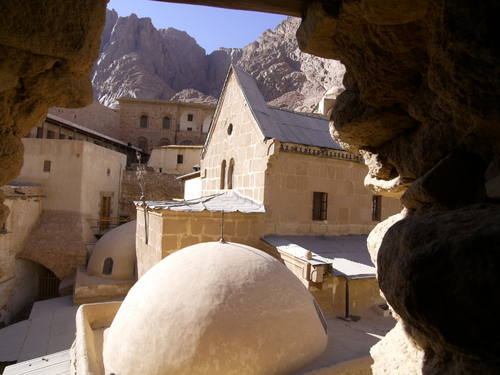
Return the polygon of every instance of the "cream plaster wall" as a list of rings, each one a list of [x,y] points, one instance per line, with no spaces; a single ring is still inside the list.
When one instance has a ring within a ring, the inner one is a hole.
[[[40,216],[42,209],[43,191],[38,187],[11,187],[7,186],[2,189],[6,197],[4,203],[8,206],[10,211],[6,221],[5,233],[0,234],[0,323],[8,324],[16,314],[30,306],[38,294],[38,272],[39,266],[29,261],[16,258],[23,249],[26,239]],[[17,194],[13,191],[23,192],[23,194]]]
[[[83,141],[48,139],[31,139],[22,139],[25,150],[24,153],[24,162],[20,173],[16,180],[22,183],[26,182],[40,184],[45,190],[46,194],[46,198],[43,203],[43,209],[52,210],[76,212],[80,212],[82,184],[81,178],[83,163],[82,164]],[[50,172],[43,172],[44,161],[51,161]]]
[[[90,218],[98,219],[99,215],[101,194],[109,194],[112,198],[112,215],[118,215],[118,199],[122,174],[126,164],[126,155],[83,141],[51,139],[34,139],[30,138],[22,140],[25,147],[24,162],[22,170],[16,181],[40,184],[45,189],[46,197],[43,203],[43,209],[48,210],[79,213]],[[51,162],[50,172],[43,172],[44,163],[46,160]]]
[[[196,177],[198,178],[193,178],[185,180],[184,183],[184,199],[187,200],[198,198],[202,196],[202,184],[201,177]]]
[[[123,98],[119,99],[120,135],[120,139],[137,146],[139,137],[143,137],[147,140],[148,146],[147,152],[151,151],[153,147],[161,146],[161,139],[168,139],[169,144],[180,144],[185,141],[190,141],[194,144],[202,144],[206,136],[202,131],[202,125],[205,118],[211,116],[214,110],[214,106],[192,103],[187,103],[163,101],[159,100],[137,99]],[[140,118],[143,114],[148,116],[148,128],[140,128]],[[163,129],[163,119],[166,115],[170,118],[170,129]],[[187,114],[193,114],[193,121],[188,123],[187,118]],[[187,131],[188,126],[192,128],[192,131]]]
[[[162,173],[176,174],[180,175],[189,173],[193,171],[193,167],[200,164],[200,155],[202,150],[202,146],[190,145],[174,145],[170,146],[166,146],[155,148],[152,150],[150,158],[148,162],[148,167],[153,167],[155,171],[160,172],[160,167]],[[183,155],[183,163],[177,164],[177,155]]]
[[[111,196],[111,217],[118,217],[119,201],[122,177],[126,164],[126,155],[86,142],[85,141],[83,153],[83,164],[81,180],[82,181],[81,212],[93,218],[97,218],[101,209],[101,195]]]
[[[234,158],[233,189],[246,196],[260,202],[264,201],[264,181],[268,155],[274,152],[273,140],[264,141],[263,136],[254,119],[242,92],[237,83],[235,76],[231,75],[228,80],[226,89],[219,100],[223,103],[218,114],[216,114],[216,121],[214,129],[211,129],[210,138],[201,161],[202,195],[212,194],[220,190],[221,165],[222,160],[226,160],[226,188],[230,160]],[[231,135],[227,134],[229,124],[233,124],[233,130]]]

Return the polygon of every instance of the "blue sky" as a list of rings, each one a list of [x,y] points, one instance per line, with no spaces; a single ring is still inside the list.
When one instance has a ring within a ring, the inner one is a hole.
[[[150,17],[155,27],[160,28],[172,27],[185,31],[197,40],[198,44],[209,53],[221,47],[242,47],[256,39],[267,29],[272,29],[285,18],[285,16],[254,12],[232,10],[209,7],[167,3],[147,0],[111,0],[108,4],[109,9],[115,9],[120,16],[127,16],[134,13],[141,17]]]

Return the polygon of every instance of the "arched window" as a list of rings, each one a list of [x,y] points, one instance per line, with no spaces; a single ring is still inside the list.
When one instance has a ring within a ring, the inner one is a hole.
[[[227,161],[223,160],[221,166],[220,184],[220,189],[224,189],[225,188],[225,184],[226,166],[226,162]]]
[[[147,152],[148,150],[147,151],[148,144],[147,139],[143,137],[139,137],[137,143],[138,147],[144,151]]]
[[[181,142],[181,145],[191,145],[194,143],[190,140],[185,140]]]
[[[141,115],[140,120],[140,128],[147,128],[148,126],[148,116],[146,115]]]
[[[105,275],[111,275],[113,268],[113,259],[109,257],[105,259],[103,266],[102,273]]]
[[[166,115],[163,119],[162,123],[162,127],[165,131],[166,130],[170,129],[170,118],[167,116]]]
[[[232,189],[233,187],[233,179],[234,165],[235,163],[233,158],[231,158],[229,165],[228,171],[227,186],[228,189]]]
[[[166,146],[170,144],[170,142],[168,138],[163,138],[159,141],[158,146]]]

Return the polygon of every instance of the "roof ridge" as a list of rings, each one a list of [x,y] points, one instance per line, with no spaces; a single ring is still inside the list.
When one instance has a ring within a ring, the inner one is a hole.
[[[304,112],[292,110],[287,108],[283,108],[268,104],[266,105],[271,109],[283,111],[299,115],[310,117],[318,119],[323,119],[328,121],[328,119],[326,117],[319,114]]]

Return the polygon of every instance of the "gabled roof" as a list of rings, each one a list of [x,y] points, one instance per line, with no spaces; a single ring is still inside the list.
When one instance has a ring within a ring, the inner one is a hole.
[[[286,142],[328,148],[339,150],[344,150],[330,135],[328,121],[324,118],[314,115],[301,113],[269,106],[265,101],[254,79],[250,75],[239,68],[231,65],[229,74],[232,70],[236,77],[240,87],[249,105],[251,111],[261,131],[265,138],[270,138],[277,139],[282,142]]]

